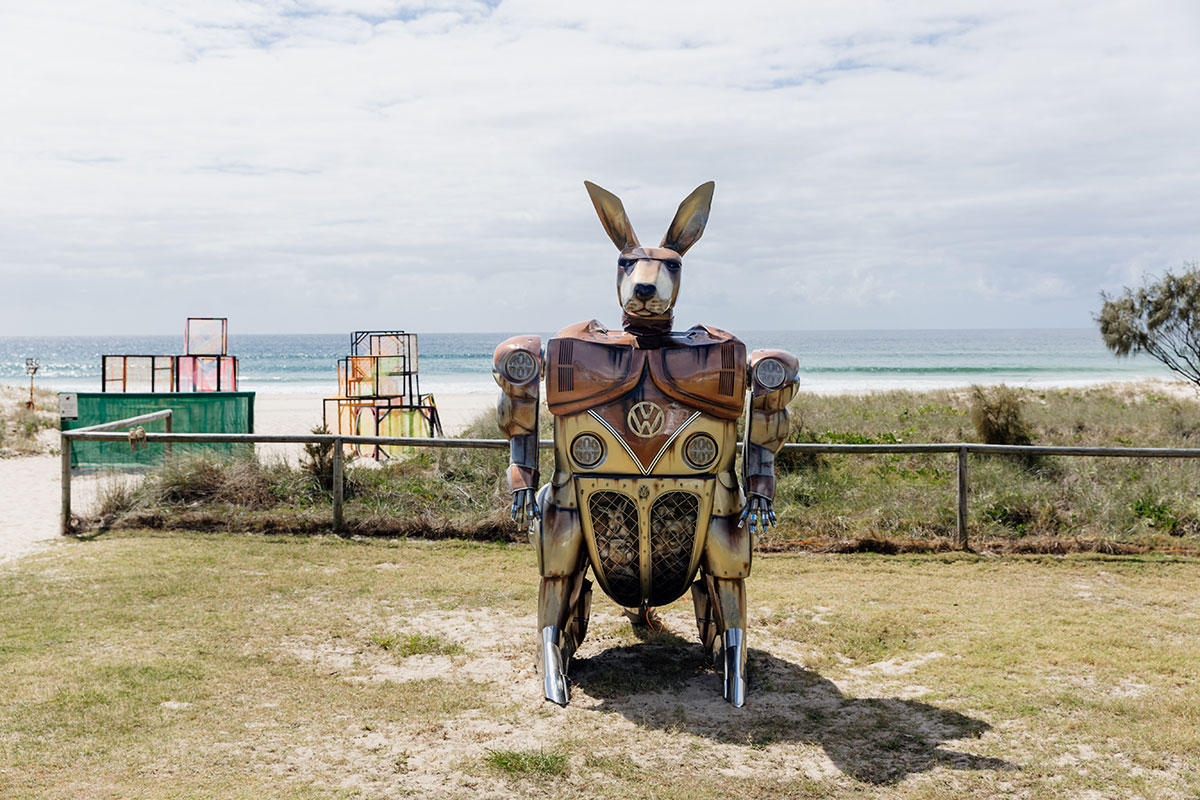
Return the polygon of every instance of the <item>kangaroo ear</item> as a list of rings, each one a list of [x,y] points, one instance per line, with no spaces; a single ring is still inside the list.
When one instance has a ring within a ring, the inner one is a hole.
[[[681,203],[669,228],[660,245],[682,255],[701,237],[706,225],[716,182],[710,181],[698,187]]]
[[[606,190],[586,180],[584,183],[605,230],[618,249],[623,250],[640,245],[619,198]]]

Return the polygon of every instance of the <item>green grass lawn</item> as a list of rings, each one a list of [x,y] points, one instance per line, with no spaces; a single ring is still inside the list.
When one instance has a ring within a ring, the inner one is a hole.
[[[750,583],[751,692],[745,709],[733,710],[720,697],[720,675],[702,663],[688,603],[663,609],[664,632],[635,630],[609,600],[597,596],[590,634],[572,668],[573,700],[566,710],[544,703],[533,664],[537,573],[531,549],[521,545],[133,532],[68,543],[2,568],[0,581],[0,797],[59,798],[609,797],[1194,798],[1200,793],[1200,560],[1162,557],[843,556],[802,554],[758,556]]]

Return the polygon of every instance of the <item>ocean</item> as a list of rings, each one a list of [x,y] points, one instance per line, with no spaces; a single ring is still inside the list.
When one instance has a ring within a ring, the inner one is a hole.
[[[1003,383],[1034,388],[1075,386],[1122,380],[1174,377],[1163,365],[1147,357],[1119,359],[1106,350],[1096,328],[1024,330],[902,330],[738,332],[750,348],[779,347],[800,357],[802,390],[826,393],[900,389],[921,389]],[[28,356],[41,360],[36,385],[58,391],[100,391],[100,354],[175,354],[182,351],[182,336],[83,336],[75,337],[0,337],[0,384],[28,386],[23,363]],[[242,390],[270,393],[336,394],[336,360],[348,353],[350,335],[324,334],[232,335],[229,339],[230,354],[238,356]],[[419,374],[421,391],[437,393],[494,393],[490,362],[495,345],[513,333],[432,333],[419,335]]]

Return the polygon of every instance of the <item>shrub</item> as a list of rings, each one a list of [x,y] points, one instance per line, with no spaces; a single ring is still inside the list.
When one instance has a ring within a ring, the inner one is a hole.
[[[1161,501],[1155,496],[1148,494],[1144,494],[1130,504],[1130,509],[1138,518],[1145,519],[1151,524],[1169,533],[1176,533],[1180,523],[1180,519],[1172,510],[1169,504]]]
[[[1019,392],[1003,384],[990,390],[975,385],[972,390],[972,404],[971,417],[977,433],[984,443],[1010,445],[1031,445],[1033,441],[1031,430],[1022,417],[1021,398]]]
[[[304,444],[304,457],[301,465],[303,469],[315,482],[322,491],[333,492],[333,458],[335,445],[331,442],[316,442]],[[331,434],[326,425],[312,428],[310,433],[326,435]]]

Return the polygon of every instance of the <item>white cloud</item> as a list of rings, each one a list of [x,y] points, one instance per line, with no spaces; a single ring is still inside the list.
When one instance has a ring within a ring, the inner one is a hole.
[[[1186,2],[988,3],[966,13],[961,3],[737,3],[606,3],[595,7],[545,2],[218,2],[167,6],[116,0],[103,4],[39,2],[0,12],[0,109],[0,334],[175,330],[188,312],[228,314],[240,331],[338,331],[374,325],[422,330],[544,330],[593,315],[615,323],[612,252],[581,187],[586,177],[621,195],[644,242],[657,241],[681,197],[705,179],[718,182],[709,231],[687,260],[680,324],[702,320],[725,327],[909,327],[1088,325],[1099,292],[1133,272],[1154,271],[1200,255],[1200,156],[1192,142],[1200,124],[1198,13]],[[48,284],[59,290],[31,301],[16,289]],[[132,302],[144,313],[114,318],[113,308]]]

